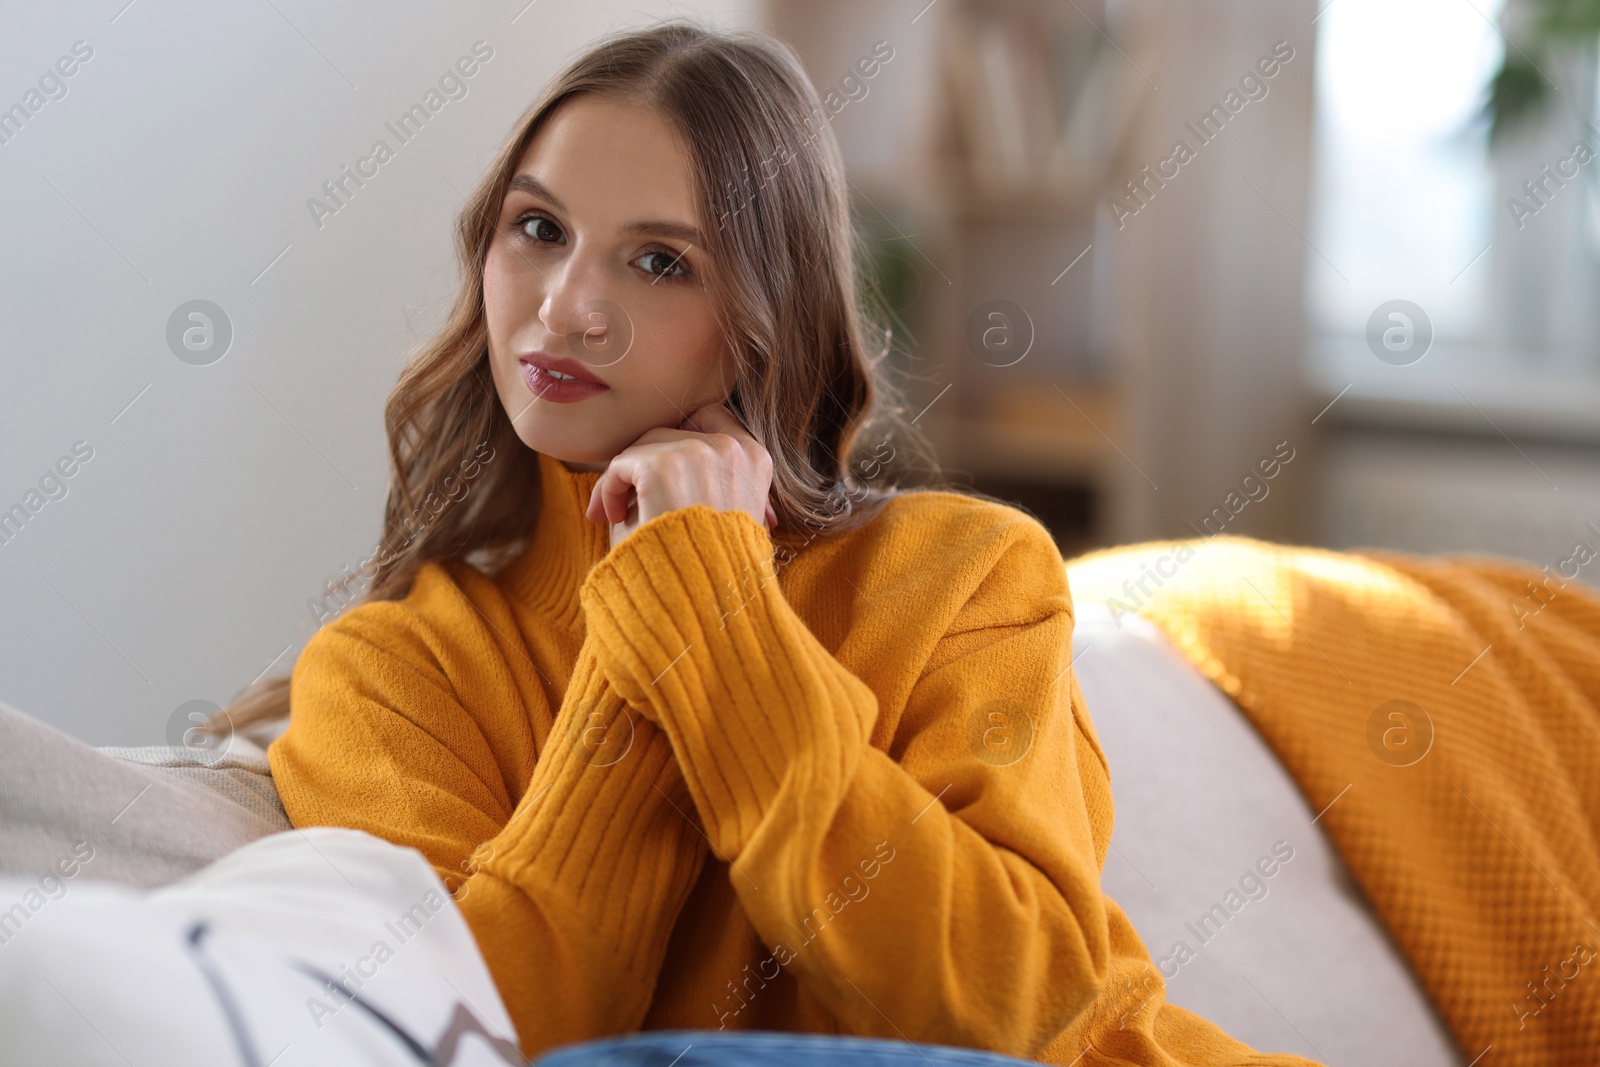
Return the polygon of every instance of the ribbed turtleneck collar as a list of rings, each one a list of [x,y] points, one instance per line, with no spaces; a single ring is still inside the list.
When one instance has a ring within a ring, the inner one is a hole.
[[[569,471],[562,462],[543,453],[537,453],[540,477],[539,510],[534,533],[525,554],[508,570],[504,582],[507,591],[526,604],[570,630],[577,630],[583,614],[577,590],[590,569],[606,555],[609,549],[609,527],[590,521],[585,515],[594,488],[603,471]]]

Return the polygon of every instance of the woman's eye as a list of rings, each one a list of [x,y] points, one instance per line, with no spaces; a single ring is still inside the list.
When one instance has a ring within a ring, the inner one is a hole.
[[[553,222],[545,216],[530,214],[517,219],[515,226],[525,238],[536,242],[545,243],[559,239],[560,231]]]
[[[647,273],[670,281],[685,276],[688,272],[682,261],[682,255],[663,250],[653,250],[644,254],[636,262],[646,264],[643,268]]]
[[[654,249],[643,254],[634,261],[653,279],[674,281],[686,278],[690,273],[680,254],[667,249]],[[538,244],[551,244],[564,243],[562,232],[557,224],[544,215],[529,213],[516,219],[512,225],[515,232],[524,240]]]

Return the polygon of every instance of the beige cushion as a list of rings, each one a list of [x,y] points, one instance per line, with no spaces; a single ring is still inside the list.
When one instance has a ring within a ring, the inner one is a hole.
[[[180,747],[96,748],[0,702],[0,876],[35,877],[71,866],[75,876],[147,888],[170,884],[259,837],[291,828],[273,786],[263,748],[237,733],[218,759]]]

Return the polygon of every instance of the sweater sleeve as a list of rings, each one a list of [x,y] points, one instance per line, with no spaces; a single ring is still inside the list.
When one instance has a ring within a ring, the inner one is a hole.
[[[270,769],[293,825],[351,826],[421,852],[452,892],[518,1031],[518,1047],[529,1059],[553,1045],[638,1028],[649,1006],[672,926],[702,866],[706,850],[668,740],[650,721],[631,711],[599,674],[589,641],[585,643],[547,739],[520,794],[496,764],[482,725],[459,699],[443,672],[409,640],[374,641],[376,627],[345,628],[343,618],[315,634],[291,674],[291,725],[269,748]],[[492,713],[526,715],[520,706]]]
[[[732,886],[774,955],[849,1033],[983,1048],[1025,1057],[1035,1054],[1093,1001],[1107,980],[1111,949],[1095,837],[1096,819],[1110,811],[1082,780],[1086,766],[1109,792],[1098,744],[1078,728],[1070,668],[1072,611],[1061,557],[1042,525],[1012,523],[992,567],[913,685],[888,752],[869,743],[879,711],[877,695],[822,646],[771,579],[772,543],[750,516],[699,504],[665,513],[638,528],[590,572],[581,591],[600,665],[625,699],[664,728],[715,851],[729,862]],[[915,604],[885,608],[913,619]]]

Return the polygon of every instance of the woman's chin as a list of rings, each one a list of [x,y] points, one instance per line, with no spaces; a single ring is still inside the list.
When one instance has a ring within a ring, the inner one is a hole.
[[[530,449],[560,462],[570,470],[604,470],[616,453],[597,448],[576,447],[573,443],[548,434],[520,433],[519,437]]]

